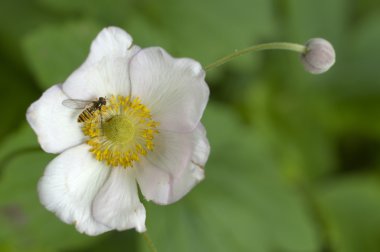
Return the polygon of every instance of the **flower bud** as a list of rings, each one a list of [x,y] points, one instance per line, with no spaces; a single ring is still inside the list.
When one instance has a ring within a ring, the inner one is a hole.
[[[302,54],[301,59],[304,66],[305,70],[313,74],[320,74],[325,72],[330,69],[330,68],[335,62],[335,52],[333,46],[329,42],[324,39],[320,38],[314,38],[307,41],[306,45],[306,52]]]

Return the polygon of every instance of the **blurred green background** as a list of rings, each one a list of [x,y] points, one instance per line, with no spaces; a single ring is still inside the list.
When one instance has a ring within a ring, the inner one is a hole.
[[[135,43],[143,47],[162,46],[175,57],[191,57],[205,65],[234,50],[261,42],[284,41],[303,43],[313,37],[325,37],[335,46],[337,57],[336,65],[324,75],[316,76],[304,72],[297,55],[287,52],[265,52],[245,56],[208,73],[207,80],[211,90],[211,98],[203,119],[212,146],[210,159],[206,166],[206,179],[178,203],[164,207],[145,202],[147,210],[147,226],[151,237],[159,251],[226,251],[291,252],[380,251],[380,2],[375,0],[235,0],[164,0],[160,1],[148,0],[85,0],[2,0],[0,4],[0,98],[1,117],[0,130],[0,251],[61,251],[65,252],[94,251],[148,251],[148,247],[140,235],[133,230],[109,233],[96,237],[81,236],[72,226],[66,225],[40,205],[36,190],[36,184],[46,165],[54,157],[35,148],[39,147],[34,134],[25,121],[25,109],[51,85],[63,82],[68,75],[82,63],[88,53],[91,41],[103,26],[115,25],[124,28],[134,37]]]

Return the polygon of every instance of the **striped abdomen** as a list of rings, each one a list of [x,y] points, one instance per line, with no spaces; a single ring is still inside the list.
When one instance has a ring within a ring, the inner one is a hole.
[[[91,119],[93,116],[94,111],[95,113],[96,108],[93,106],[90,107],[85,109],[84,109],[82,113],[78,116],[77,121],[77,122],[82,123],[80,122],[84,122]]]

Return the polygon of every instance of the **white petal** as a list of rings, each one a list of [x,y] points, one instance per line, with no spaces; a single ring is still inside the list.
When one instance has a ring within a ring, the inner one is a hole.
[[[89,151],[89,145],[83,144],[65,151],[49,163],[45,171],[44,175],[41,179],[38,187],[40,199],[43,205],[49,210],[53,212],[63,221],[69,224],[74,224],[79,231],[91,235],[96,235],[110,230],[111,228],[105,226],[95,221],[91,212],[91,205],[96,195],[105,182],[109,175],[110,169],[95,159]]]
[[[132,95],[140,97],[143,103],[150,109],[155,120],[160,121],[160,129],[182,132],[190,132],[198,125],[209,97],[209,89],[204,79],[206,75],[199,63],[191,59],[184,58],[178,59],[172,58],[167,52],[160,48],[147,48],[140,51],[132,58],[130,68],[130,73],[132,89]]]
[[[91,63],[95,63],[99,61],[104,57],[111,57],[115,58],[120,57],[124,57],[129,58],[131,53],[133,51],[131,47],[133,42],[132,37],[126,32],[120,28],[116,27],[107,27],[102,30],[97,36],[91,44],[91,48],[89,56],[87,60]]]
[[[144,206],[141,203],[139,199],[135,178],[135,172],[133,168],[129,168],[125,169],[120,167],[112,168],[111,175],[96,197],[93,203],[93,214],[95,219],[99,222],[113,229],[124,230],[132,228],[136,228],[137,232],[142,232],[146,231],[145,222],[146,215]]]
[[[206,131],[203,125],[200,123],[197,128],[193,133],[194,133],[193,140],[194,146],[192,158],[192,162],[194,163],[201,168],[203,168],[203,167],[207,161],[210,153],[210,146],[206,135]]]
[[[92,43],[90,53],[88,57],[81,67],[74,71],[65,82],[63,86],[64,91],[72,98],[86,100],[90,100],[114,94],[126,96],[130,94],[129,65],[131,57],[141,49],[137,46],[132,45],[132,39],[130,35],[120,28],[114,27],[110,27],[102,30]]]
[[[142,159],[139,163],[136,164],[137,178],[141,191],[147,200],[151,200],[158,204],[170,204],[180,199],[185,195],[198,183],[204,178],[204,172],[203,168],[208,158],[210,148],[203,126],[200,124],[193,132],[185,134],[169,132],[160,132],[159,136],[155,138],[155,148],[152,153],[148,154],[146,159]]]
[[[62,105],[62,101],[69,98],[62,91],[61,85],[55,85],[44,92],[40,99],[35,102],[28,108],[26,116],[29,123],[38,136],[38,140],[43,150],[50,153],[59,153],[70,147],[80,144],[84,141],[84,136],[81,130],[80,126],[77,122],[77,117],[80,112],[66,107]]]
[[[114,58],[106,57],[95,64],[87,65],[83,65],[72,74],[69,77],[63,84],[63,89],[67,95],[74,99],[91,100],[95,100],[99,97],[104,97],[112,95],[119,95],[128,96],[130,93],[129,64],[129,59],[125,58]]]

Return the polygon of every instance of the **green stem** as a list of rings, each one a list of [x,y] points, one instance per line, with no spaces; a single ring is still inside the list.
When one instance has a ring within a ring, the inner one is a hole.
[[[143,237],[146,242],[148,246],[150,251],[153,252],[158,252],[155,246],[154,245],[154,244],[150,238],[147,232],[143,232],[145,233],[142,233]]]
[[[271,43],[266,43],[253,46],[240,50],[238,50],[221,58],[210,64],[204,67],[205,71],[209,71],[210,70],[226,63],[230,61],[235,58],[248,53],[266,50],[285,50],[294,51],[300,53],[305,53],[307,48],[303,45],[293,43],[281,42],[275,42]]]

